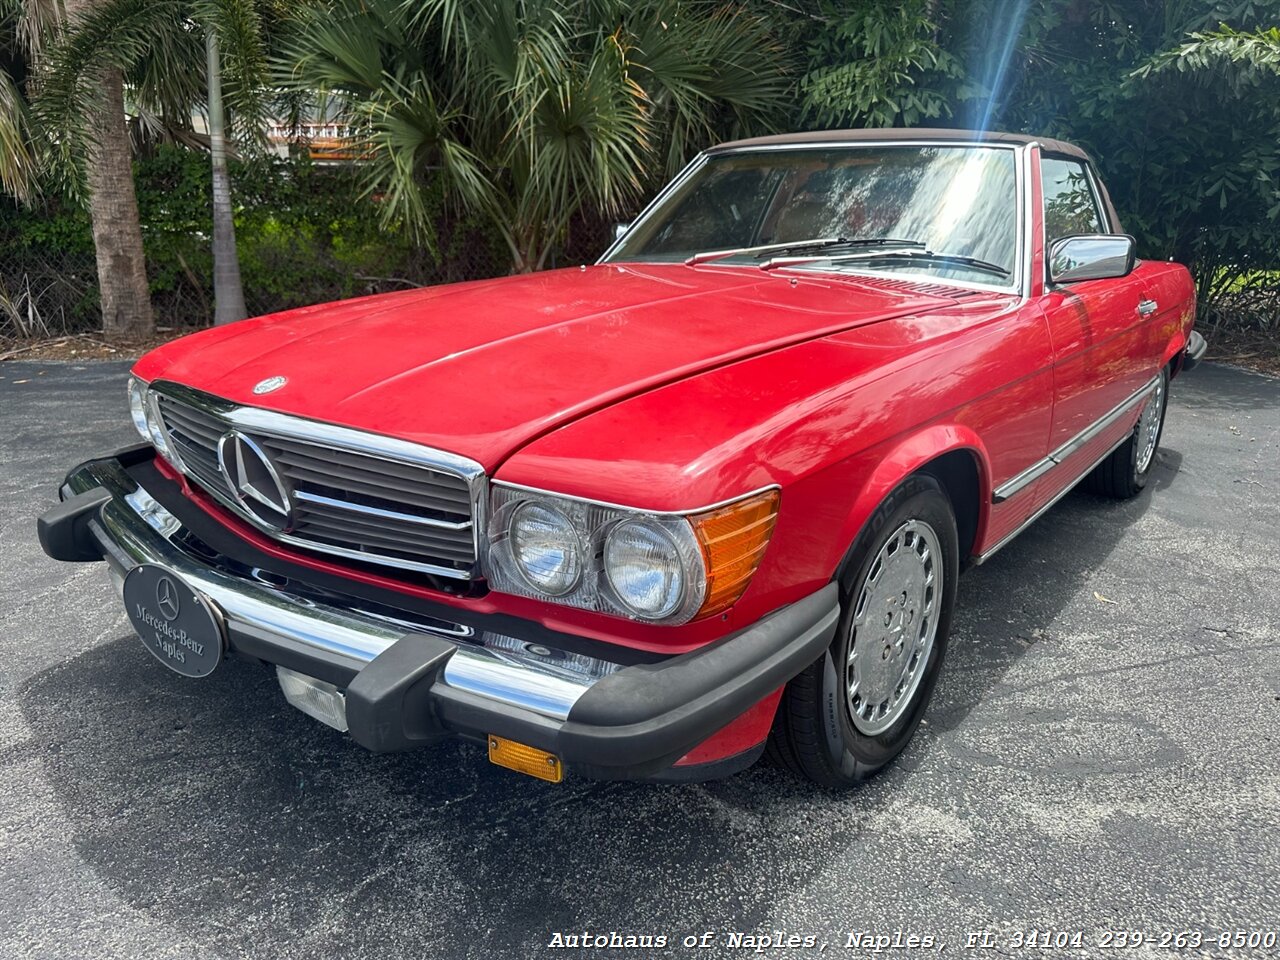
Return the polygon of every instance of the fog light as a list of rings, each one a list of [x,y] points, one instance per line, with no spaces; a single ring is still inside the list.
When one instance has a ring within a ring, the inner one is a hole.
[[[277,673],[281,688],[288,702],[304,713],[337,730],[345,732],[348,728],[345,710],[345,696],[342,690],[332,684],[277,666]]]

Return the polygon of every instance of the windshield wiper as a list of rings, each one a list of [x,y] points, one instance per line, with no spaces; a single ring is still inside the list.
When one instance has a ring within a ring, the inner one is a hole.
[[[827,237],[737,248],[699,252],[685,259],[684,264],[689,266],[734,256],[753,254],[758,255],[791,251],[816,250],[843,246],[854,247],[871,246],[925,248],[925,244],[919,241],[887,237],[869,238]]]
[[[846,255],[829,256],[817,255],[786,257],[774,257],[759,265],[760,269],[767,270],[819,262],[865,262],[889,260],[919,260],[960,265],[1005,278],[1010,276],[1009,270],[991,262],[972,257],[938,253],[923,248],[898,251],[871,251]]]

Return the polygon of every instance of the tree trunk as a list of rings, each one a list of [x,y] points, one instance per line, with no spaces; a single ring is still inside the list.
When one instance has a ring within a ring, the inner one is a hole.
[[[154,322],[151,308],[124,108],[122,75],[117,69],[107,69],[102,75],[92,111],[85,119],[90,142],[87,157],[87,176],[90,198],[90,211],[96,256],[104,336],[109,340],[141,340],[154,334]]]
[[[214,324],[221,325],[244,319],[248,314],[244,299],[235,238],[229,176],[226,157],[225,121],[220,78],[220,59],[217,39],[213,27],[206,27],[209,129],[212,162],[213,222]]]
[[[94,100],[83,122],[88,137],[86,175],[97,266],[104,335],[108,340],[135,340],[155,334],[134,184],[123,94],[123,80],[120,71],[109,67],[98,76]],[[64,0],[63,12],[71,29],[78,17],[92,6],[95,0]]]

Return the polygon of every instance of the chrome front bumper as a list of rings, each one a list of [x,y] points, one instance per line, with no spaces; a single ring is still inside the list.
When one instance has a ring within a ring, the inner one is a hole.
[[[402,749],[450,735],[507,737],[554,753],[583,774],[609,778],[649,776],[659,772],[820,657],[834,632],[838,609],[834,584],[738,633],[689,654],[641,663],[619,646],[617,660],[598,655],[601,643],[552,633],[528,621],[460,613],[440,604],[428,612],[397,604],[395,594],[384,589],[375,600],[332,575],[308,576],[305,568],[272,560],[203,512],[155,468],[148,448],[134,448],[75,467],[60,490],[63,502],[40,517],[39,532],[46,554],[65,561],[104,558],[117,588],[131,569],[143,563],[163,565],[210,601],[225,624],[227,650],[326,682],[345,692],[346,718],[353,738],[373,750]]]
[[[540,658],[501,648],[520,641],[484,633],[460,624],[418,618],[394,620],[387,614],[364,609],[353,600],[339,606],[275,588],[266,581],[234,576],[197,559],[175,543],[184,531],[183,523],[131,478],[115,460],[96,461],[73,473],[62,488],[66,499],[98,488],[111,494],[89,526],[102,547],[111,577],[119,593],[126,573],[142,562],[166,566],[212,602],[222,615],[231,636],[253,638],[279,651],[295,652],[305,661],[319,660],[355,674],[411,631],[461,642],[445,664],[440,680],[446,685],[551,718],[564,720],[577,699],[599,678],[617,669],[619,665],[557,651]],[[555,659],[577,666],[556,667]]]

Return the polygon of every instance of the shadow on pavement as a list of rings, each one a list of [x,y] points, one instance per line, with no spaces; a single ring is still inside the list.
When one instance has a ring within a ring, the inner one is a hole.
[[[851,795],[825,795],[764,766],[722,783],[674,786],[596,783],[544,784],[489,766],[481,746],[453,742],[406,755],[373,756],[285,705],[271,671],[230,661],[206,681],[191,682],[162,670],[130,635],[33,677],[16,692],[40,759],[64,809],[66,829],[83,860],[128,902],[190,937],[240,953],[255,952],[254,928],[263,923],[292,941],[296,954],[378,953],[392,929],[398,946],[427,955],[528,955],[552,932],[592,925],[638,932],[693,933],[716,926],[747,931],[768,922],[770,904],[810,882],[814,866],[853,844],[876,811],[890,807],[913,779],[938,775],[940,732],[956,728],[1034,642],[1040,642],[1059,612],[1147,507],[1151,492],[1125,504],[1073,493],[988,564],[969,573],[961,583],[954,645],[926,728],[896,768]],[[1157,488],[1172,482],[1180,457],[1165,450],[1154,477]],[[687,907],[696,892],[696,917]]]
[[[1130,501],[1114,501],[1075,489],[986,563],[970,569],[961,578],[948,658],[927,721],[933,729],[950,730],[960,725],[974,706],[986,699],[1011,666],[1035,644],[1052,639],[1049,628],[1056,621],[1064,605],[1071,600],[1150,506],[1152,495],[1175,482],[1182,458],[1179,452],[1161,448],[1146,491]],[[903,758],[907,762],[928,751],[918,747]],[[931,746],[934,738],[928,735],[924,742]]]

